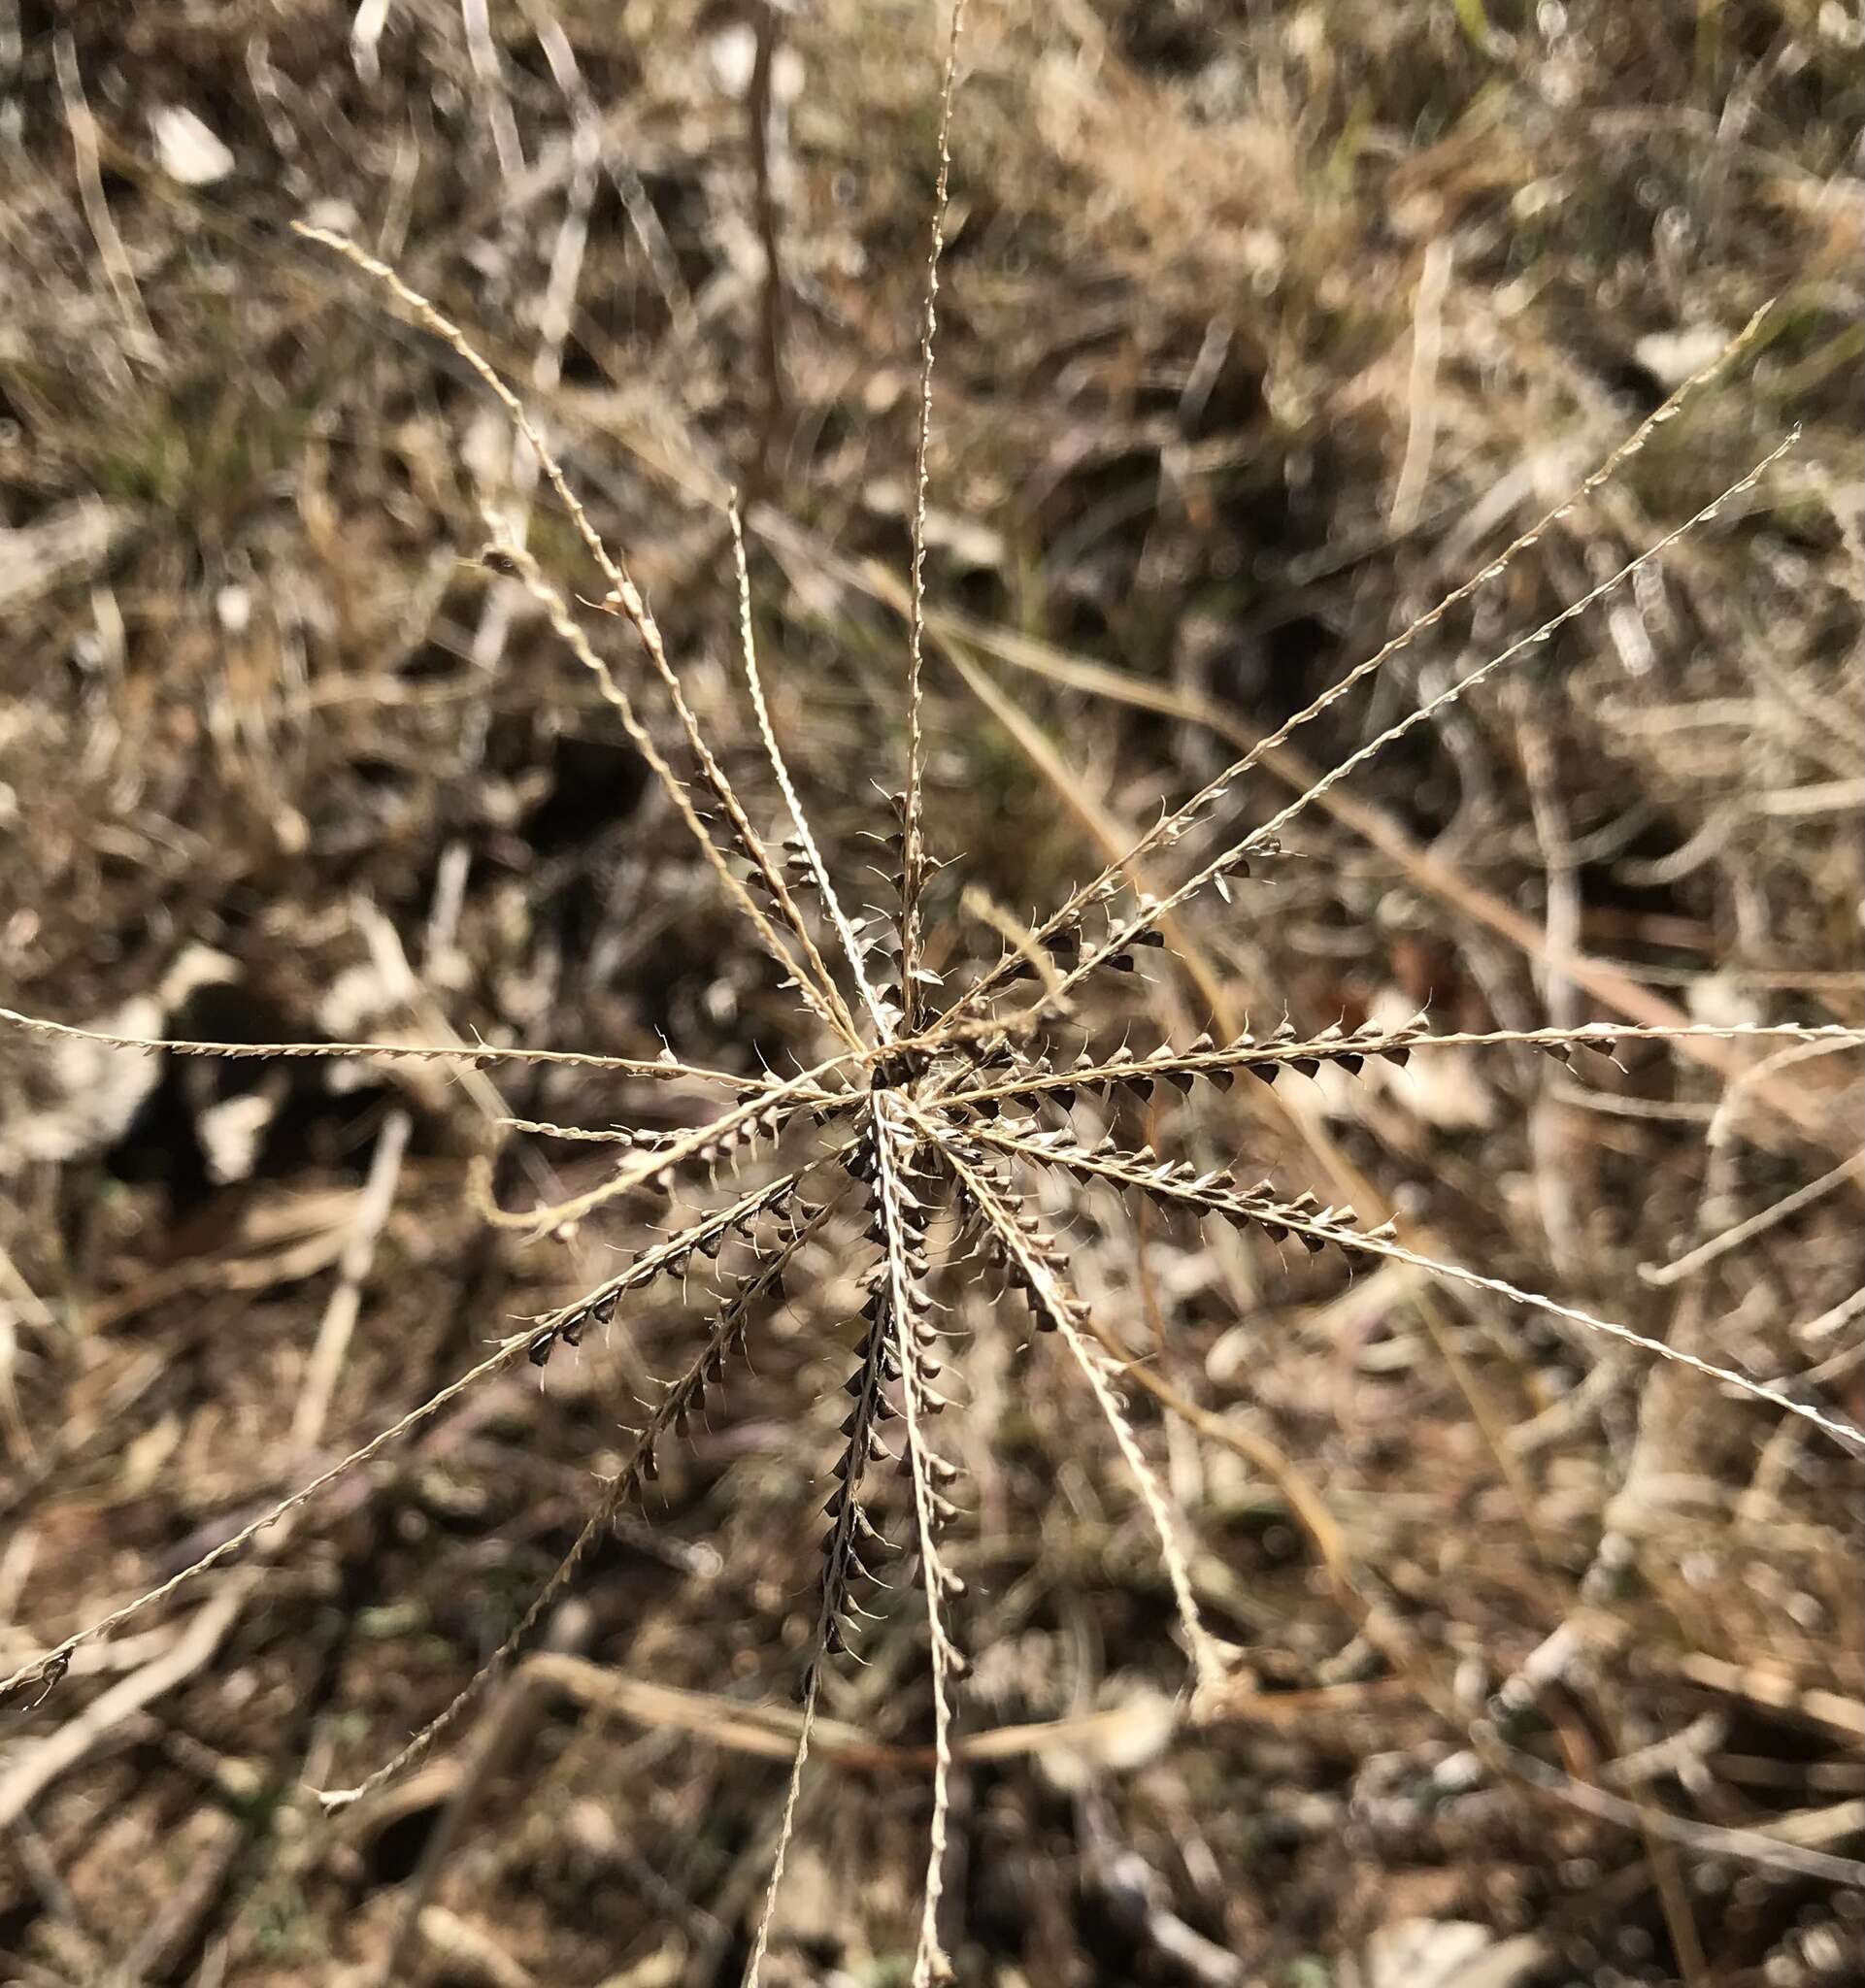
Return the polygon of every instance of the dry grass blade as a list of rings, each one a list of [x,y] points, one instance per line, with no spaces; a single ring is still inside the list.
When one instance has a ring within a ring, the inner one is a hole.
[[[1264,1188],[1239,1193],[1222,1174],[1201,1174],[1190,1166],[1130,1155],[1116,1148],[1085,1149],[1064,1135],[1016,1134],[986,1126],[974,1126],[971,1134],[983,1145],[1044,1166],[1060,1167],[1078,1177],[1105,1179],[1160,1202],[1254,1227],[1275,1240],[1292,1234],[1315,1251],[1331,1244],[1346,1251],[1406,1264],[1441,1278],[1554,1316],[1692,1371],[1812,1424],[1851,1454],[1865,1455],[1865,1434],[1845,1418],[1776,1387],[1550,1297],[1410,1249],[1389,1234],[1357,1229],[1349,1210],[1319,1209],[1310,1199],[1279,1200]]]
[[[1040,947],[1032,931],[1005,907],[997,903],[980,886],[968,883],[961,894],[960,911],[992,929],[1013,947],[1044,986],[1049,998],[1049,1011],[1064,1017],[1069,1013],[1066,996],[1062,990],[1060,974],[1050,956]]]
[[[1566,498],[1464,582],[1234,761],[1143,836],[1119,862],[1109,865],[1090,882],[1075,890],[1037,931],[1041,941],[1078,921],[1083,910],[1110,897],[1126,867],[1151,850],[1178,842],[1212,804],[1245,775],[1480,590],[1501,577],[1519,555],[1529,550],[1618,474],[1627,461],[1643,450],[1654,433],[1677,417],[1691,398],[1716,377],[1757,338],[1773,307],[1765,304],[1714,360],[1691,375]],[[968,1012],[976,1002],[1000,986],[1012,962],[1008,957],[987,973],[947,1011],[947,1019]],[[1630,575],[1629,568],[1587,598],[1595,599]],[[1746,486],[1746,482],[1716,500],[1717,507]],[[1695,527],[1694,519],[1673,538]],[[1318,786],[1308,799],[1327,790]]]
[[[783,1276],[804,1242],[821,1226],[826,1207],[802,1223],[723,1304],[698,1353],[667,1387],[647,1417],[624,1463],[605,1483],[595,1506],[570,1548],[493,1654],[484,1660],[453,1699],[393,1756],[352,1788],[321,1792],[319,1799],[327,1813],[363,1800],[416,1767],[524,1653],[549,1610],[574,1579],[584,1559],[657,1473],[655,1447],[671,1433],[684,1435],[689,1418],[702,1412],[708,1388],[722,1383],[727,1359],[743,1356],[754,1308],[782,1288]],[[698,1246],[702,1225],[696,1225],[666,1246],[677,1252]],[[579,1316],[587,1316],[603,1299],[581,1300]]]
[[[1126,838],[1106,812],[1087,794],[1048,734],[985,674],[954,651],[952,663],[971,690],[1008,731],[1067,807],[1075,812],[1099,845],[1118,851]],[[1211,1014],[1221,1015],[1228,1006],[1217,972],[1182,926],[1176,922],[1164,928]],[[926,1031],[936,1040],[967,1024],[965,1018],[994,977],[1000,983],[1014,978],[1024,955],[1015,948]],[[1035,1026],[1065,1011],[1069,1000],[1067,977],[1057,976],[1045,1002],[1031,1011],[1023,1025]],[[1142,893],[1145,887],[1138,851],[1117,858],[1114,870]],[[1036,926],[1029,942],[1042,945],[1069,923],[1061,912]]]
[[[73,1651],[102,1638],[235,1556],[252,1540],[407,1434],[432,1418],[479,1383],[516,1365],[521,1357],[541,1367],[560,1341],[577,1342],[587,1323],[608,1324],[621,1296],[664,1275],[677,1275],[715,1239],[743,1228],[755,1217],[786,1204],[802,1182],[801,1169],[752,1191],[643,1254],[627,1268],[578,1300],[548,1314],[520,1332],[508,1336],[491,1354],[344,1458],[168,1579],[80,1631],[0,1681],[0,1703],[40,1684],[50,1687],[65,1674]]]
[[[564,1201],[516,1211],[504,1209],[492,1197],[491,1162],[482,1155],[475,1160],[470,1187],[484,1218],[497,1228],[536,1233],[561,1229],[623,1196],[657,1181],[682,1163],[719,1148],[737,1133],[764,1119],[775,1109],[806,1103],[816,1089],[816,1080],[840,1066],[842,1057],[831,1057],[770,1091],[763,1091],[693,1132],[675,1139],[616,1172],[611,1178]]]
[[[801,1721],[791,1757],[785,1791],[779,1813],[771,1870],[744,1975],[744,1988],[759,1988],[791,1841],[818,1707],[820,1685],[820,1669],[813,1669],[806,1683],[801,1708]]]
[[[940,1943],[938,1927],[950,1810],[952,1688],[961,1664],[945,1623],[945,1599],[963,1587],[943,1559],[937,1540],[946,1501],[935,1477],[943,1463],[931,1450],[922,1426],[929,1401],[924,1296],[912,1274],[907,1192],[901,1180],[898,1145],[911,1152],[913,1138],[878,1102],[874,1113],[876,1182],[884,1229],[886,1275],[896,1354],[901,1370],[901,1402],[930,1648],[934,1724],[933,1802],[919,1929],[913,1966],[913,1988],[950,1980],[950,1964]]]
[[[1532,631],[1472,670],[1333,767],[1306,791],[1287,804],[1261,828],[1221,852],[1157,903],[1147,904],[1125,921],[1117,921],[1107,939],[1063,978],[1064,991],[1126,949],[1206,886],[1234,871],[1251,851],[1276,849],[1280,831],[1362,766],[1512,663],[1549,641],[1558,630],[1661,559],[1664,553],[1715,517],[1730,502],[1753,489],[1772,467],[1797,445],[1800,431],[1794,430],[1746,474],[1662,538]]]
[[[1414,1026],[1395,1030],[1375,1024],[1348,1033],[1337,1025],[1314,1037],[1302,1038],[1292,1028],[1260,1038],[1247,1032],[1229,1045],[1216,1045],[1207,1035],[1182,1051],[1164,1045],[1147,1055],[1080,1063],[1060,1071],[1032,1071],[1012,1078],[946,1092],[941,1103],[952,1109],[1003,1101],[1049,1098],[1067,1103],[1078,1090],[1117,1085],[1144,1092],[1160,1079],[1183,1088],[1189,1078],[1223,1082],[1239,1070],[1270,1082],[1285,1068],[1312,1077],[1321,1065],[1334,1065],[1355,1075],[1365,1061],[1380,1059],[1402,1065],[1417,1050],[1503,1046],[1533,1047],[1564,1063],[1573,1049],[1585,1049],[1610,1059],[1626,1043],[1778,1041],[1821,1043],[1833,1048],[1865,1047],[1865,1031],[1837,1024],[1685,1024],[1675,1028],[1599,1022],[1549,1029],[1429,1032],[1422,1014]],[[1833,1172],[1830,1185],[1847,1176],[1856,1163],[1848,1161]]]
[[[666,689],[700,771],[727,817],[739,845],[802,944],[809,975],[797,977],[804,998],[852,1043],[856,1040],[849,1017],[798,907],[706,740],[668,657],[658,624],[628,574],[611,555],[524,405],[461,330],[386,265],[343,237],[304,222],[293,222],[294,232],[332,250],[390,293],[421,325],[446,343],[495,395],[534,453],[584,547],[611,588],[608,605],[628,621]],[[508,538],[503,550],[511,556],[516,544]],[[565,631],[553,613],[559,635]]]
[[[902,951],[901,998],[907,1032],[914,1031],[918,1005],[916,973],[920,947],[920,898],[926,875],[922,794],[922,673],[924,641],[926,528],[939,273],[949,206],[951,157],[950,133],[965,0],[952,1],[939,106],[938,163],[920,337],[920,372],[914,469],[907,701],[908,759],[904,808],[899,926]]]
[[[864,951],[845,912],[777,739],[757,661],[749,578],[741,517],[735,503],[729,513],[738,594],[741,656],[759,734],[789,812],[807,865],[839,938],[881,1042],[891,1041],[893,1032],[866,971]]]
[[[1559,970],[1596,1001],[1633,1025],[1676,1040],[1707,1066],[1752,1088],[1756,1099],[1820,1145],[1846,1148],[1849,1127],[1843,1131],[1804,1093],[1776,1081],[1765,1065],[1745,1072],[1724,1054],[1721,1031],[1697,1025],[1637,975],[1594,953],[1556,960],[1549,947],[1544,922],[1526,918],[1441,851],[1415,843],[1388,810],[1337,789],[1318,796],[1317,806],[1365,843],[1423,895],[1551,971]],[[1116,704],[1173,715],[1254,750],[1259,744],[1229,710],[1205,699],[989,626],[948,615],[935,618],[934,627],[956,628],[963,638],[1003,662]],[[1263,765],[1295,793],[1309,792],[1320,778],[1319,769],[1285,746],[1264,753]],[[1857,976],[1815,976],[1780,984],[1833,989],[1855,984]],[[1196,954],[1185,955],[1178,921],[1159,927],[1195,976],[1200,970]],[[982,672],[965,665],[967,682],[986,685],[1007,710],[1016,711]],[[1013,975],[1015,963],[1000,959],[997,970]]]
[[[546,580],[533,555],[492,519],[496,551],[543,609],[559,639],[595,680],[604,699],[615,709],[631,742],[641,753],[729,898],[751,923],[771,955],[821,1018],[833,1024],[851,1045],[859,1046],[851,1023],[808,935],[803,933],[806,953],[811,954],[815,981],[801,972],[760,906],[734,874],[694,809],[685,788],[670,767],[605,662],[597,655],[560,594]],[[800,912],[792,918],[793,928],[802,931]]]
[[[540,1342],[562,1336],[580,1320],[607,1326],[617,1299],[662,1276],[681,1276],[690,1265],[695,1253],[711,1258],[728,1236],[749,1234],[757,1219],[768,1214],[786,1215],[797,1202],[809,1168],[800,1166],[749,1190],[730,1203],[691,1222],[675,1235],[645,1250],[621,1271],[596,1284],[569,1303],[539,1315],[531,1334],[534,1356]]]
[[[846,1385],[853,1403],[841,1430],[846,1440],[835,1470],[837,1484],[824,1508],[831,1522],[823,1547],[817,1612],[802,1684],[802,1717],[778,1825],[771,1871],[744,1978],[747,1988],[758,1988],[789,1850],[826,1666],[832,1657],[847,1651],[853,1583],[872,1573],[861,1550],[886,1551],[887,1541],[869,1516],[863,1502],[863,1479],[870,1466],[885,1455],[878,1434],[878,1424],[894,1412],[884,1391],[890,1375],[905,1383],[906,1368],[893,1326],[891,1283],[885,1260],[878,1276],[870,1276],[858,1367]],[[880,1181],[882,1130],[878,1111],[871,1120],[862,1150],[849,1157],[849,1170],[856,1177]],[[876,1187],[876,1207],[884,1225],[885,1191]]]
[[[617,1145],[644,1151],[666,1151],[682,1135],[666,1130],[620,1126],[587,1126],[501,1114],[495,1122],[500,1130],[571,1143]],[[859,1108],[858,1093],[805,1090],[793,1094],[799,1107],[807,1107],[812,1117],[823,1120],[848,1113]],[[761,1136],[767,1129],[775,1136],[791,1123],[793,1114],[780,1112],[780,1123],[770,1129],[753,1120],[752,1129]]]
[[[941,1161],[950,1170],[964,1197],[986,1227],[1016,1282],[1027,1297],[1040,1324],[1057,1330],[1089,1386],[1139,1490],[1157,1538],[1199,1691],[1219,1682],[1224,1671],[1212,1638],[1204,1627],[1191,1583],[1190,1573],[1164,1492],[1141,1449],[1099,1349],[1091,1345],[1079,1321],[1082,1307],[1061,1277],[1059,1251],[1015,1212],[1005,1193],[990,1181],[983,1168],[962,1151],[958,1140],[949,1134],[938,1145]]]
[[[1815,1203],[1865,1170],[1865,1153],[1854,1155],[1813,1181],[1773,1203],[1770,1207],[1730,1227],[1663,1266],[1641,1266],[1641,1277],[1648,1285],[1660,1288],[1670,1286]]]
[[[1801,430],[1794,428],[1748,472],[1640,554],[1625,563],[1535,630],[1464,676],[1334,767],[1310,791],[1286,805],[1251,840],[1268,840],[1321,795],[1349,778],[1358,768],[1525,653],[1547,642],[1560,628],[1618,589],[1689,536],[1714,520],[1730,503],[1753,490],[1775,465],[1798,446]]]
[[[50,1688],[65,1676],[72,1654],[81,1647],[108,1637],[112,1632],[235,1557],[252,1540],[394,1442],[433,1417],[473,1387],[511,1367],[527,1353],[534,1335],[527,1332],[509,1337],[487,1357],[294,1492],[271,1505],[262,1514],[163,1582],[69,1636],[52,1648],[0,1679],[0,1705],[38,1685]]]
[[[232,1060],[288,1060],[364,1057],[492,1067],[500,1064],[551,1066],[611,1073],[658,1081],[690,1080],[743,1089],[753,1086],[773,1090],[783,1088],[779,1080],[756,1078],[668,1058],[649,1061],[579,1051],[502,1046],[484,1044],[419,1044],[391,1042],[327,1042],[283,1043],[214,1042],[131,1036],[72,1025],[0,1007],[0,1020],[32,1034],[149,1054],[162,1053]]]

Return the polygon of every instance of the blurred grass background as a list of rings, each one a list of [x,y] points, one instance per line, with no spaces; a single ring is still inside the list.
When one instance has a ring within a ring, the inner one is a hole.
[[[475,564],[483,504],[523,509],[529,467],[447,353],[285,231],[297,216],[352,232],[470,326],[562,446],[597,523],[648,590],[727,764],[756,784],[732,655],[722,500],[744,493],[759,629],[791,758],[826,841],[848,853],[898,754],[915,341],[931,192],[939,21],[931,9],[371,1],[0,6],[0,1000],[116,1027],[233,1039],[465,1034],[739,1067],[794,1046],[794,1026],[638,765],[528,607]],[[1864,712],[1859,360],[1865,343],[1865,16],[1837,0],[1311,6],[976,5],[966,46],[931,467],[934,845],[1020,911],[1277,724],[1551,505],[1767,298],[1779,302],[1752,355],[1617,480],[1362,695],[1300,735],[1327,766],[1705,503],[1792,424],[1805,436],[1784,465],[1637,585],[1307,817],[1271,893],[1198,929],[1215,979],[1161,987],[1161,1022],[1204,1020],[1214,983],[1233,1011],[1315,1027],[1423,1004],[1443,1025],[1580,1020],[1642,997],[1706,1020],[1857,1020]],[[1242,1434],[1249,1452],[1155,1431],[1197,1541],[1206,1607],[1249,1654],[1237,1716],[1200,1736],[1159,1712],[1177,1681],[1162,1585],[1078,1402],[985,1342],[970,1355],[977,1726],[1109,1715],[966,1774],[954,1944],[967,1982],[1504,1984],[1685,1981],[1693,1988],[1854,1979],[1865,1938],[1857,1473],[1692,1384],[1447,1300],[1395,1272],[1333,1281],[1082,1210],[1077,1263],[1135,1341]],[[667,1370],[691,1314],[659,1299],[579,1366],[491,1391],[311,1516],[170,1688],[110,1721],[0,1836],[0,1954],[19,1980],[728,1982],[757,1893],[781,1766],[690,1731],[676,1704],[507,1707],[505,1753],[476,1784],[458,1758],[331,1825],[303,1785],[342,1781],[391,1751],[495,1643],[573,1533],[645,1375]],[[620,1224],[569,1252],[503,1251],[476,1233],[460,1183],[480,1132],[471,1089],[389,1067],[136,1064],[0,1039],[0,1612],[11,1663],[242,1524],[312,1456],[333,1455],[464,1366],[504,1321],[600,1273]],[[1583,1084],[1535,1058],[1447,1058],[1292,1102],[1264,1159],[1319,1192],[1347,1166],[1460,1258],[1771,1375],[1826,1369],[1859,1415],[1857,1179],[1694,1274],[1641,1280],[1857,1150],[1858,1086],[1848,1058],[1804,1061],[1731,1093],[1715,1071],[1659,1052]],[[721,1426],[554,1628],[596,1664],[719,1700],[780,1698],[800,1633],[853,1286],[829,1255]],[[881,1984],[902,1978],[924,1778],[905,1755],[813,1783],[773,1979]],[[321,1420],[295,1427],[316,1336],[384,1126],[408,1121],[398,1196]],[[1487,1695],[1543,1653],[1518,1740],[1619,1808],[1463,1775]],[[74,1684],[0,1741],[0,1803],[28,1752],[120,1678],[147,1674],[194,1616],[90,1654]],[[901,1624],[833,1709],[892,1747],[923,1743],[920,1658]],[[1378,1605],[1414,1636],[1441,1690],[1394,1673],[1361,1633],[1288,1487],[1298,1467]],[[592,594],[569,532],[545,504],[529,542],[551,572]],[[616,1101],[523,1078],[515,1110],[600,1117]],[[1045,741],[1073,770],[1066,792],[1032,769]],[[1225,827],[1287,797],[1251,785]]]

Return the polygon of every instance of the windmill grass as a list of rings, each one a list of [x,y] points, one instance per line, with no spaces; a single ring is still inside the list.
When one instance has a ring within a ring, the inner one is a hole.
[[[943,976],[927,968],[927,907],[941,867],[922,766],[926,537],[934,345],[962,9],[953,10],[939,101],[937,177],[920,354],[900,784],[875,810],[889,901],[879,917],[851,916],[790,775],[755,651],[750,574],[737,515],[731,521],[745,701],[788,829],[759,830],[764,801],[741,790],[699,721],[644,593],[597,533],[545,434],[465,332],[382,261],[324,228],[298,232],[353,268],[471,368],[531,448],[606,591],[593,606],[552,580],[501,517],[488,514],[485,564],[523,588],[616,715],[736,914],[794,998],[812,1060],[788,1077],[553,1047],[350,1043],[242,1044],[129,1037],[0,1009],[10,1025],[40,1036],[165,1055],[288,1059],[402,1056],[465,1066],[573,1065],[644,1084],[679,1079],[718,1094],[717,1113],[684,1133],[503,1116],[501,1134],[620,1147],[607,1176],[562,1198],[501,1202],[489,1155],[475,1170],[483,1217],[493,1228],[547,1241],[702,1172],[730,1176],[736,1195],[501,1340],[484,1359],[154,1588],[66,1636],[0,1683],[12,1700],[44,1703],[74,1657],[241,1553],[265,1531],[495,1375],[576,1347],[652,1283],[742,1250],[687,1364],[648,1408],[623,1465],[603,1483],[570,1552],[465,1689],[357,1785],[323,1795],[334,1811],[382,1790],[428,1755],[518,1660],[590,1551],[655,1478],[658,1453],[728,1392],[805,1246],[849,1203],[866,1250],[842,1446],[831,1473],[812,1630],[793,1679],[802,1720],[746,1979],[759,1978],[825,1675],[860,1655],[862,1618],[890,1579],[909,1578],[923,1607],[934,1740],[923,1904],[913,1960],[915,1987],[948,1977],[939,1902],[949,1839],[954,1723],[962,1704],[964,1586],[941,1543],[963,1514],[964,1471],[934,1442],[933,1426],[964,1402],[949,1370],[962,1332],[1005,1330],[998,1298],[1013,1299],[1082,1386],[1154,1534],[1188,1671],[1183,1715],[1194,1723],[1223,1689],[1227,1659],[1203,1618],[1178,1513],[1125,1402],[1149,1380],[1109,1349],[1039,1193],[1105,1187],[1167,1219],[1214,1223],[1280,1249],[1401,1265],[1666,1361],[1858,1454],[1865,1437],[1821,1395],[1751,1375],[1598,1313],[1413,1245],[1403,1227],[1253,1178],[1251,1170],[1158,1153],[1131,1128],[1163,1100],[1216,1101],[1231,1090],[1463,1050],[1535,1050],[1561,1062],[1633,1042],[1857,1051],[1865,1030],[1819,1024],[1606,1025],[1478,1030],[1313,1021],[1131,1046],[1121,989],[1169,953],[1166,925],[1213,896],[1249,917],[1296,819],[1393,746],[1528,656],[1756,488],[1796,442],[1791,433],[1633,558],[1379,731],[1248,835],[1228,838],[1158,896],[1132,879],[1215,820],[1241,781],[1569,518],[1754,343],[1762,316],[1678,388],[1567,498],[1400,633],[1216,775],[1049,911],[999,929],[956,910],[942,940]],[[625,663],[605,653],[615,622],[628,630]],[[883,1465],[898,1465],[905,1498],[885,1493]],[[1084,1135],[1076,1114],[1087,1102],[1104,1129]]]

